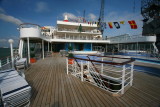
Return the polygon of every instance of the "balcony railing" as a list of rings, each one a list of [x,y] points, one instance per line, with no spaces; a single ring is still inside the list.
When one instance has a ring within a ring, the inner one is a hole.
[[[63,32],[61,31],[66,32],[70,32],[79,33],[78,29],[63,29],[59,28],[58,27],[57,32]],[[90,33],[95,34],[93,33],[97,34],[101,34],[100,31],[96,30],[82,30],[81,34],[82,33]]]
[[[80,36],[75,35],[71,35],[63,36],[55,35],[51,38],[54,39],[59,39],[72,40],[105,40],[103,38],[99,37],[88,36],[84,36],[78,35]]]

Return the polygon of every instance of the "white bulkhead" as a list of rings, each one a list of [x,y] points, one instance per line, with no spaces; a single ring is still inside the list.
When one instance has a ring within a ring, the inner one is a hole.
[[[25,24],[21,24],[19,29],[20,31],[20,38],[24,38],[28,37],[39,38],[42,36],[41,29],[42,28],[38,25],[34,24],[24,23]]]

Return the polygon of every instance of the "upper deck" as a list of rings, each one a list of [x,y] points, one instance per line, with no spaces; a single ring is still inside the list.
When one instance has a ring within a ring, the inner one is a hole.
[[[88,28],[97,28],[97,24],[91,24],[78,22],[66,22],[61,20],[57,20],[57,26],[80,26],[80,23],[83,27]]]

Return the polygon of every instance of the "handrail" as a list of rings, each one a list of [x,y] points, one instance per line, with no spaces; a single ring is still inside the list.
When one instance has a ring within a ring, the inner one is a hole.
[[[97,71],[95,72],[101,73],[99,71],[95,66],[92,61],[90,61],[95,69]],[[92,60],[88,57],[90,56],[87,56],[89,60]]]
[[[41,26],[37,24],[29,23],[23,23],[19,25],[20,27],[24,25],[32,25],[37,26],[41,28]]]
[[[118,65],[124,65],[132,62],[136,60],[132,58],[127,58],[130,59],[131,59],[131,60],[120,63],[112,62],[107,62],[99,61],[88,59],[80,58],[74,57],[70,57],[70,58],[82,60],[87,61],[96,62],[105,64]]]
[[[75,59],[76,62],[79,67],[81,68],[77,60]]]
[[[111,57],[109,56],[110,59],[111,58],[129,59],[127,61],[125,60],[122,62],[118,63],[110,61],[108,62],[100,61],[102,60],[91,59],[88,54],[88,56],[85,57],[87,58],[69,57],[75,60],[74,65],[75,63],[75,66],[71,66],[71,73],[73,69],[74,70],[73,75],[79,78],[81,78],[81,81],[84,81],[84,78],[86,78],[85,81],[87,81],[91,83],[92,84],[96,85],[96,86],[106,90],[114,94],[124,94],[125,87],[129,85],[129,83],[131,87],[132,86],[133,78],[133,68],[134,64],[133,61],[135,61],[135,59],[129,58]],[[108,69],[108,67],[115,68],[116,72],[122,71],[119,73],[113,73],[111,70],[113,69]],[[89,69],[84,70],[84,62],[88,68]],[[102,66],[102,64],[106,64],[107,68],[106,70],[104,67],[102,67]],[[132,62],[131,64],[130,67],[129,67],[125,65],[129,63]],[[108,56],[98,56],[101,57],[108,57]],[[122,68],[121,69],[117,68],[117,66]],[[89,55],[91,56],[97,56],[95,55]],[[102,68],[103,69],[99,69],[101,66]],[[116,65],[116,66],[112,66],[112,65]],[[81,69],[77,69],[77,67],[79,68]],[[87,71],[89,72],[84,72]],[[75,68],[76,66],[76,70]],[[82,63],[79,63],[80,62]],[[131,70],[128,70],[129,69]]]
[[[87,56],[91,56],[104,57],[112,58],[125,59],[130,59],[132,58],[128,58],[116,57],[106,56],[94,55],[89,55]]]
[[[7,57],[0,58],[0,60],[2,60],[10,57],[12,56],[5,56]]]

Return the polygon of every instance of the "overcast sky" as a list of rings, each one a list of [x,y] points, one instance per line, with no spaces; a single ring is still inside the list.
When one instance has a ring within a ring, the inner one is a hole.
[[[79,16],[83,17],[83,12],[85,9],[86,15],[85,13],[86,18],[90,21],[97,21],[100,11],[100,4],[101,0],[40,0],[0,0],[0,47],[3,46],[8,46],[8,39],[11,38],[15,40],[15,44],[17,44],[19,37],[19,32],[17,29],[19,25],[20,24],[25,22],[26,23],[31,23],[38,24],[41,26],[49,25],[54,26],[56,26],[56,20],[61,18],[65,15],[63,14],[68,14],[69,17],[74,18],[78,17]],[[105,31],[104,35],[109,36],[114,36],[122,34],[128,33],[132,35],[139,34],[141,34],[142,30],[142,17],[140,14],[140,0],[135,0],[135,4],[134,6],[134,0],[105,0],[104,17],[106,22],[126,21],[125,22],[125,24],[120,26],[121,28],[116,30],[115,26],[112,30],[107,25],[107,29],[105,29]],[[130,20],[135,20],[138,26],[138,29],[130,29],[130,27],[127,21],[129,21]],[[135,5],[135,10],[133,8]]]

